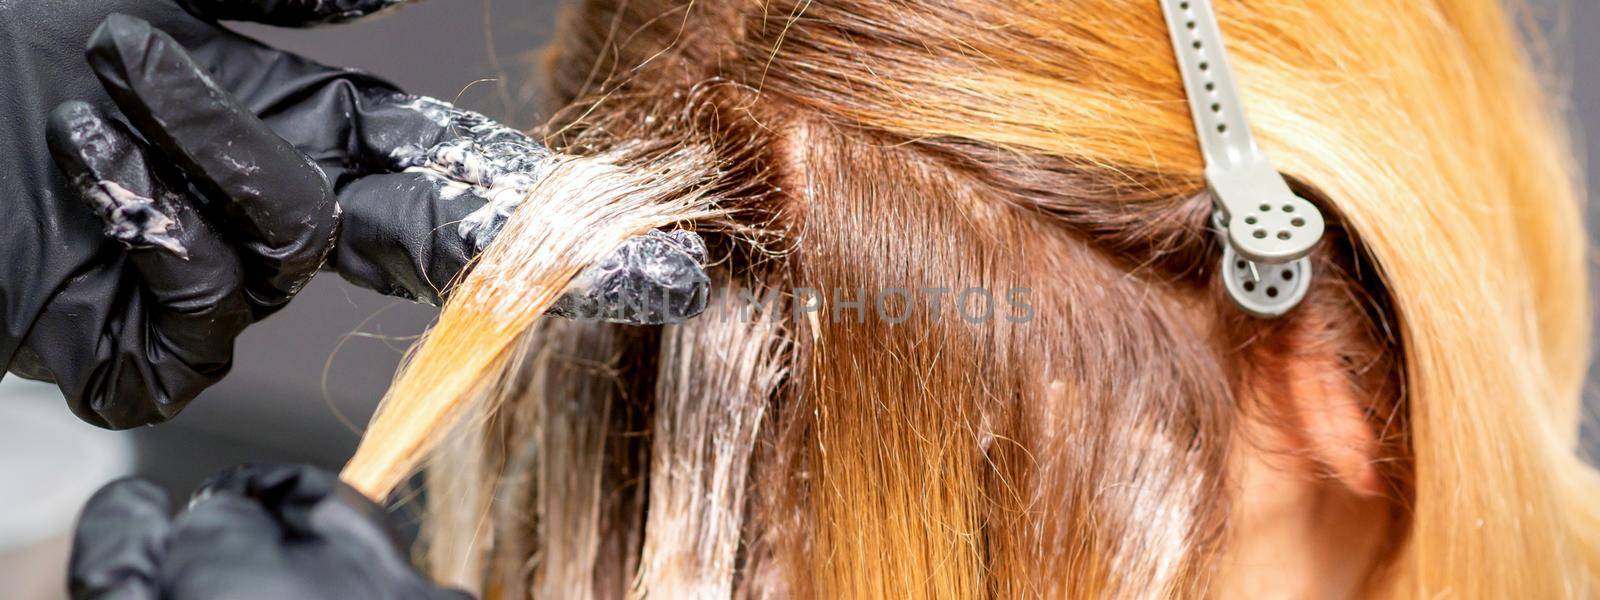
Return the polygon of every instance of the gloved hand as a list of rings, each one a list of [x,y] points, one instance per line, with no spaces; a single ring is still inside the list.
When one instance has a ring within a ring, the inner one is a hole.
[[[437,303],[444,287],[497,232],[524,188],[537,178],[544,149],[521,134],[442,102],[404,94],[386,82],[358,72],[325,67],[238,36],[162,0],[34,0],[0,3],[0,110],[7,123],[0,136],[12,151],[0,158],[0,207],[8,213],[0,227],[0,362],[24,377],[56,381],[79,417],[100,426],[120,428],[166,420],[231,366],[233,340],[243,328],[281,308],[325,260],[351,280],[382,292]],[[589,311],[602,319],[660,323],[690,317],[703,308],[706,288],[699,238],[655,235],[635,240],[622,278],[605,278],[619,293],[574,292],[603,299],[639,293],[664,308],[653,313]],[[196,13],[296,24],[349,18],[390,1],[186,0]],[[80,44],[97,21],[115,9],[143,17],[112,16],[94,32],[86,68]],[[44,123],[59,170],[46,159]]]
[[[166,493],[147,481],[127,479],[111,483],[91,497],[78,522],[70,561],[69,588],[74,599],[113,598],[133,600],[288,599],[312,600],[413,599],[463,600],[470,597],[464,592],[441,589],[414,571],[385,521],[383,510],[329,473],[309,466],[243,466],[214,476],[198,491],[188,507],[174,517]]]

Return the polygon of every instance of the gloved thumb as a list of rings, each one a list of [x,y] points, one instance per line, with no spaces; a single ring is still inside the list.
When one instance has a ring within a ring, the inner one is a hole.
[[[169,497],[161,489],[148,481],[125,479],[110,483],[91,497],[81,514],[74,538],[69,565],[69,590],[74,598],[92,598],[111,597],[134,600],[156,600],[159,596],[158,571],[171,528]]]
[[[299,291],[325,259],[337,229],[338,210],[330,183],[317,165],[246,109],[235,97],[220,88],[171,36],[134,17],[112,13],[92,35],[87,52],[91,68],[132,125],[210,199],[217,217],[208,222],[236,241],[246,271],[245,291],[259,318],[280,308]]]

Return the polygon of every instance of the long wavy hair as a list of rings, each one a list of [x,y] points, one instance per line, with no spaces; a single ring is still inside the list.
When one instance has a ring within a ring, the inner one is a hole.
[[[1510,12],[1495,0],[1218,0],[1217,12],[1257,136],[1278,167],[1331,218],[1328,234],[1312,255],[1317,276],[1303,305],[1275,321],[1244,317],[1222,292],[1200,156],[1159,7],[1154,0],[583,0],[569,10],[547,63],[559,111],[541,133],[576,164],[528,202],[456,292],[398,379],[345,476],[371,495],[385,496],[429,455],[429,561],[439,578],[495,596],[1141,597],[1205,595],[1236,532],[1232,457],[1255,441],[1246,422],[1305,422],[1281,401],[1307,379],[1358,401],[1350,418],[1367,426],[1340,478],[1369,490],[1390,524],[1363,591],[1409,597],[1592,597],[1600,567],[1600,482],[1575,451],[1590,328],[1579,183],[1563,132]],[[643,329],[537,319],[577,268],[640,230],[671,223],[700,230],[712,240],[718,284],[708,314],[680,325]],[[927,290],[1022,291],[1028,319],[1004,311],[972,324],[969,298]],[[852,303],[893,288],[888,320]],[[587,186],[596,169],[621,175]],[[778,300],[751,309],[768,289]]]

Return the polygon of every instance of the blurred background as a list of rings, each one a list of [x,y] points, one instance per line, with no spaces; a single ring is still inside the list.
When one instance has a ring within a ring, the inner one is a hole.
[[[54,389],[7,377],[0,384],[0,405],[24,407],[44,419],[70,419],[49,425],[104,443],[87,445],[85,459],[110,465],[108,471],[131,471],[156,481],[181,499],[207,474],[243,462],[308,462],[336,470],[354,450],[358,434],[387,385],[405,348],[432,320],[436,309],[398,301],[356,288],[331,274],[317,278],[288,308],[240,338],[234,373],[196,401],[173,424],[127,432],[102,432],[72,419]],[[306,30],[285,30],[242,25],[237,28],[271,44],[327,63],[364,69],[388,78],[411,92],[438,97],[488,114],[520,129],[537,125],[542,117],[537,50],[550,39],[559,5],[558,0],[430,0],[357,24]],[[1600,189],[1600,157],[1582,153],[1583,148],[1600,146],[1600,34],[1600,0],[1543,0],[1535,3],[1535,18],[1555,37],[1550,52],[1557,76],[1548,85],[1570,101],[1574,137],[1587,168],[1589,189]],[[1600,434],[1592,417],[1600,406],[1591,392],[1588,403],[1591,419],[1585,435],[1592,453]],[[77,507],[69,502],[41,523],[75,514]],[[0,506],[13,506],[7,500],[6,472],[0,471]],[[5,579],[5,551],[0,543],[0,579]],[[106,475],[98,472],[72,474],[83,480]],[[9,445],[26,450],[26,439],[11,439]],[[1600,223],[1600,211],[1591,212],[1590,223]]]

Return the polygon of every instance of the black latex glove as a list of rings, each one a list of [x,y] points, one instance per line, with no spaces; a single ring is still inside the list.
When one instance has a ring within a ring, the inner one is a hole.
[[[75,413],[95,425],[120,428],[166,420],[230,369],[234,339],[244,327],[281,308],[325,259],[355,283],[391,294],[438,303],[442,287],[494,236],[512,206],[513,191],[535,176],[544,150],[523,135],[437,101],[403,94],[382,80],[358,72],[325,67],[233,34],[164,0],[32,0],[0,3],[0,139],[10,151],[0,158],[0,342],[0,360],[12,373],[58,383]],[[633,242],[650,249],[621,290],[646,290],[665,308],[654,322],[690,317],[703,307],[707,280],[697,264],[704,256],[696,238],[688,245],[667,245],[658,237]],[[292,24],[345,19],[392,2],[190,0],[194,11]],[[110,18],[94,35],[86,66],[81,43],[112,10],[139,16]],[[453,171],[446,159],[466,156],[489,168]],[[600,310],[598,317],[650,323],[650,313],[620,318]],[[60,169],[47,157],[45,125]]]
[[[129,479],[109,484],[89,500],[78,522],[70,562],[69,588],[74,599],[111,598],[127,600],[293,599],[297,600],[432,599],[462,600],[470,597],[464,592],[440,589],[415,571],[385,522],[383,510],[327,472],[309,466],[243,466],[214,476],[198,491],[188,507],[174,517],[166,494],[148,481]]]

